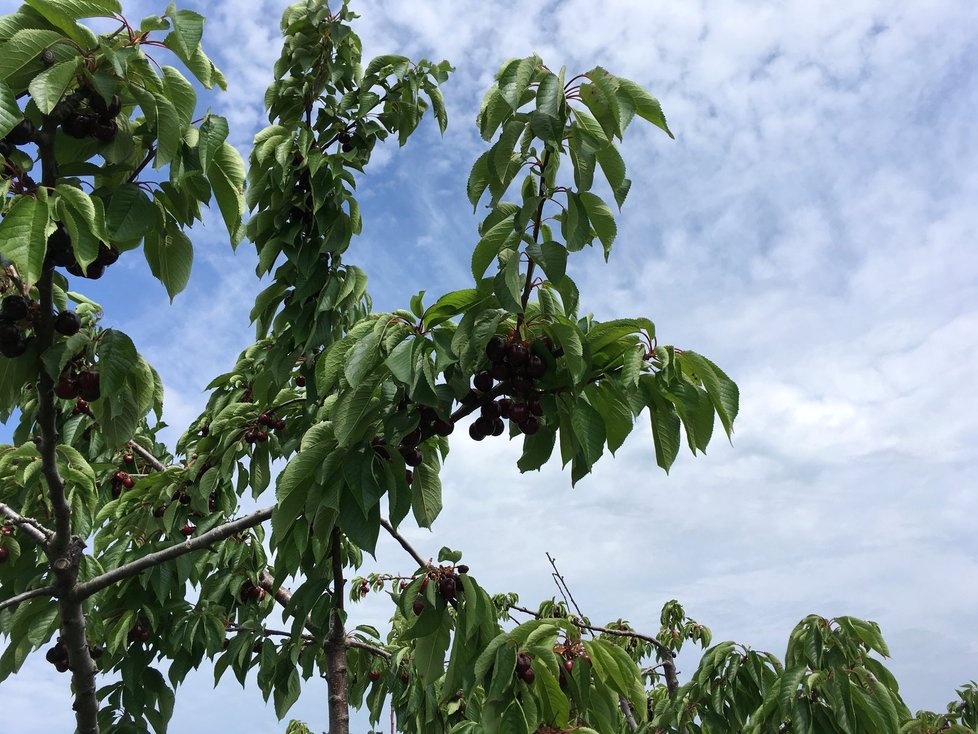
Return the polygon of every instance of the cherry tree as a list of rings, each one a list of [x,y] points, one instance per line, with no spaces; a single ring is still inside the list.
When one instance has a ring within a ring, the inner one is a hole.
[[[1,253],[0,413],[15,426],[12,445],[0,447],[0,630],[10,642],[0,658],[0,681],[38,652],[71,680],[78,733],[166,731],[179,682],[205,660],[258,688],[283,719],[304,687],[322,685],[331,734],[349,732],[350,708],[366,709],[376,727],[389,708],[392,730],[407,732],[880,732],[977,731],[976,684],[965,685],[946,713],[911,715],[882,661],[888,652],[877,624],[849,617],[807,617],[791,632],[785,660],[732,642],[719,643],[674,600],[664,606],[659,630],[637,630],[621,619],[597,625],[580,609],[553,559],[560,596],[531,605],[481,587],[456,549],[415,549],[398,530],[405,521],[436,530],[442,503],[439,473],[452,441],[518,440],[520,471],[530,472],[559,457],[574,484],[620,447],[637,423],[650,426],[656,463],[668,472],[684,442],[695,456],[719,429],[730,437],[740,401],[736,384],[707,356],[658,342],[653,320],[633,313],[604,323],[587,314],[587,299],[567,273],[568,258],[590,246],[610,257],[631,184],[618,145],[633,124],[650,124],[672,136],[658,101],[639,85],[600,67],[578,73],[530,56],[503,64],[476,120],[486,147],[468,177],[468,199],[483,215],[472,254],[472,281],[425,303],[420,294],[396,312],[375,312],[354,248],[363,223],[354,190],[376,147],[393,137],[403,146],[428,112],[443,132],[448,122],[441,89],[451,65],[387,54],[364,62],[349,5],[310,0],[290,6],[281,20],[284,45],[265,99],[270,125],[257,134],[247,163],[230,144],[226,119],[198,111],[198,90],[225,87],[225,78],[202,50],[203,16],[170,4],[161,15],[130,21],[116,0],[30,0],[0,21]],[[189,230],[214,201],[234,246],[255,246],[265,286],[250,313],[258,335],[229,372],[214,377],[206,407],[172,449],[157,439],[163,408],[163,383],[130,336],[102,323],[112,317],[79,290],[123,257],[142,258],[173,299],[188,285],[194,250]],[[358,576],[364,550],[373,554],[381,532],[396,539],[407,555],[387,573]],[[384,590],[392,603],[389,630],[357,625],[353,601]],[[680,681],[673,658],[688,643],[706,650],[690,680]],[[80,20],[113,18],[115,30],[98,35]],[[244,515],[239,502],[249,492],[264,508]],[[156,61],[166,52],[180,68]]]

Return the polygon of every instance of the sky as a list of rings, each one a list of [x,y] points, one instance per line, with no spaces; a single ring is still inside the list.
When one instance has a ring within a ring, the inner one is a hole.
[[[485,147],[473,125],[479,102],[503,60],[538,52],[551,69],[563,65],[575,73],[600,65],[651,90],[661,101],[677,140],[635,122],[621,149],[634,184],[619,220],[619,238],[607,266],[597,250],[573,257],[570,271],[582,290],[582,310],[602,319],[628,315],[653,318],[660,343],[695,349],[716,361],[741,387],[741,410],[731,445],[718,434],[705,457],[680,456],[668,477],[656,467],[649,428],[641,424],[614,459],[606,458],[575,488],[556,464],[522,477],[515,468],[520,446],[502,439],[474,444],[459,431],[443,474],[445,509],[431,532],[404,525],[404,533],[426,557],[445,545],[463,550],[472,572],[490,592],[515,591],[531,607],[555,593],[545,553],[553,554],[585,613],[598,622],[624,617],[639,629],[655,632],[661,603],[676,598],[715,635],[783,655],[789,631],[805,614],[850,615],[878,621],[892,652],[889,664],[911,709],[943,710],[957,686],[978,677],[977,423],[973,386],[978,375],[978,169],[973,117],[978,105],[978,5],[964,0],[692,0],[680,3],[651,0],[482,0],[355,1],[366,59],[385,52],[452,62],[458,69],[444,88],[450,123],[443,138],[429,119],[406,147],[380,150],[359,187],[365,229],[346,259],[366,268],[377,309],[402,308],[419,289],[434,294],[467,287],[477,224],[464,195],[468,170]],[[207,400],[202,388],[252,339],[247,312],[260,289],[247,243],[232,254],[217,215],[193,232],[197,259],[189,286],[172,307],[139,258],[124,258],[88,291],[106,306],[106,323],[125,330],[164,377],[168,420],[174,438]],[[230,118],[233,142],[246,157],[252,136],[266,122],[260,102],[280,46],[277,24],[284,2],[218,0],[183,4],[208,16],[204,45],[229,79],[229,92],[203,95],[198,103]],[[252,683],[245,692],[229,679],[214,694],[211,669],[201,668],[178,692],[173,731],[231,728],[241,734],[284,732]],[[37,656],[0,688],[0,706],[26,733],[71,730],[68,683]],[[325,691],[313,680],[289,715],[326,729]],[[372,594],[351,612],[351,622],[384,625],[391,607]],[[391,541],[381,538],[375,569],[411,571],[411,561]],[[130,19],[164,10],[163,2],[126,2]],[[696,661],[685,658],[679,678],[688,680]],[[0,13],[17,4],[0,0]]]

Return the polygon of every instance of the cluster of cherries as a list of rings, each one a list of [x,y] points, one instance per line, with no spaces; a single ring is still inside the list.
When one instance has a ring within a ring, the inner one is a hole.
[[[95,260],[88,265],[87,270],[83,270],[75,257],[69,231],[63,222],[59,221],[47,241],[47,252],[45,258],[45,265],[49,267],[64,267],[70,274],[91,279],[100,279],[107,268],[116,262],[119,258],[119,251],[103,242],[99,243],[98,253]]]
[[[124,490],[134,487],[135,481],[130,474],[122,470],[118,470],[112,476],[110,481],[111,485],[111,493],[113,498],[116,499],[120,496]],[[124,456],[127,463],[131,463],[132,459],[131,455]]]
[[[103,143],[110,143],[115,139],[118,129],[116,118],[122,110],[121,98],[114,94],[108,102],[92,87],[82,87],[69,98],[71,109],[61,124],[63,132],[70,137],[78,139],[94,138]]]
[[[55,644],[46,651],[45,656],[46,660],[55,667],[57,671],[63,673],[69,671],[69,660],[68,651],[60,637]],[[93,660],[97,660],[102,657],[105,651],[105,646],[98,645],[93,647],[89,647],[89,654]]]
[[[100,399],[100,375],[98,370],[87,367],[78,371],[66,370],[60,377],[54,388],[55,395],[59,398],[67,400],[78,398],[73,414],[88,413],[88,402]]]
[[[4,297],[0,309],[0,353],[9,358],[15,358],[25,354],[31,339],[26,335],[27,323],[30,312],[30,304],[24,296],[19,294],[12,294]]]
[[[430,580],[434,580],[437,584],[438,594],[450,604],[456,600],[458,591],[463,588],[463,581],[461,576],[467,574],[469,570],[467,565],[461,564],[454,567],[443,566],[433,570],[423,578],[420,587],[419,593],[412,606],[412,611],[419,616],[425,608],[425,601],[423,595],[428,587]]]
[[[286,427],[286,423],[284,419],[277,419],[273,416],[267,413],[262,413],[254,424],[251,424],[244,434],[244,439],[246,443],[251,444],[265,442],[269,439],[268,429],[277,431],[282,430]]]
[[[521,340],[515,334],[508,340],[495,334],[486,345],[486,353],[490,361],[490,368],[477,373],[473,380],[473,390],[469,399],[481,402],[480,416],[470,425],[469,436],[478,442],[489,436],[499,436],[505,432],[504,419],[508,419],[527,435],[533,435],[540,429],[539,418],[543,413],[539,395],[535,388],[535,381],[545,376],[548,366],[542,357],[532,352],[533,342]],[[485,397],[491,393],[495,382],[502,383],[504,398],[485,401]],[[552,352],[552,343],[546,335],[536,338],[536,343],[543,349]]]
[[[151,629],[142,622],[137,622],[131,629],[128,634],[128,638],[129,642],[134,642],[143,643],[148,642],[151,638]]]
[[[242,604],[250,600],[259,601],[264,600],[266,596],[266,592],[264,588],[258,586],[250,579],[246,579],[242,584],[239,593],[239,598]]]
[[[522,680],[527,684],[532,684],[535,678],[535,673],[532,667],[532,656],[524,652],[518,653],[514,673],[516,677]]]

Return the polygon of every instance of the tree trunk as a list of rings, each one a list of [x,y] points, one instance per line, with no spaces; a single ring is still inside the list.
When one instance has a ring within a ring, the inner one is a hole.
[[[327,681],[329,724],[329,734],[349,734],[349,710],[347,656],[347,645],[344,624],[344,585],[341,543],[342,535],[338,528],[334,528],[332,538],[332,547],[331,551],[333,574],[333,605],[330,614],[330,626],[325,648],[327,660]]]

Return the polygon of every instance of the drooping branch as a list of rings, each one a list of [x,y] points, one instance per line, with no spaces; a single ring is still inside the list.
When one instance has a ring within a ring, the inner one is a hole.
[[[150,554],[118,567],[88,581],[77,585],[71,594],[74,599],[82,600],[103,589],[126,578],[136,575],[145,570],[192,552],[204,549],[239,532],[256,526],[270,519],[274,508],[269,507],[233,521],[224,524],[181,543]]]
[[[137,454],[148,464],[157,471],[165,471],[166,466],[161,462],[150,452],[135,441],[131,440],[127,443],[127,447],[132,451]]]
[[[264,568],[259,576],[259,586],[272,595],[276,602],[284,608],[287,608],[291,601],[292,593],[289,589],[280,586],[276,587],[272,575]],[[346,640],[347,647],[357,648],[371,653],[386,660],[390,660],[391,654],[385,650],[347,635]],[[314,634],[316,630],[308,616],[304,623],[304,627]]]
[[[23,532],[43,548],[46,548],[49,542],[54,535],[54,532],[48,529],[36,520],[22,516],[7,504],[0,502],[0,514],[6,517],[15,525],[19,526]]]
[[[47,586],[41,588],[33,589],[14,596],[0,602],[0,610],[15,606],[20,603],[36,598],[44,596],[51,597],[55,596],[56,590],[54,586]]]
[[[417,563],[420,568],[426,568],[431,565],[430,561],[425,561],[421,556],[410,544],[393,526],[387,519],[381,518],[381,525],[391,536],[395,540],[408,552]]]

